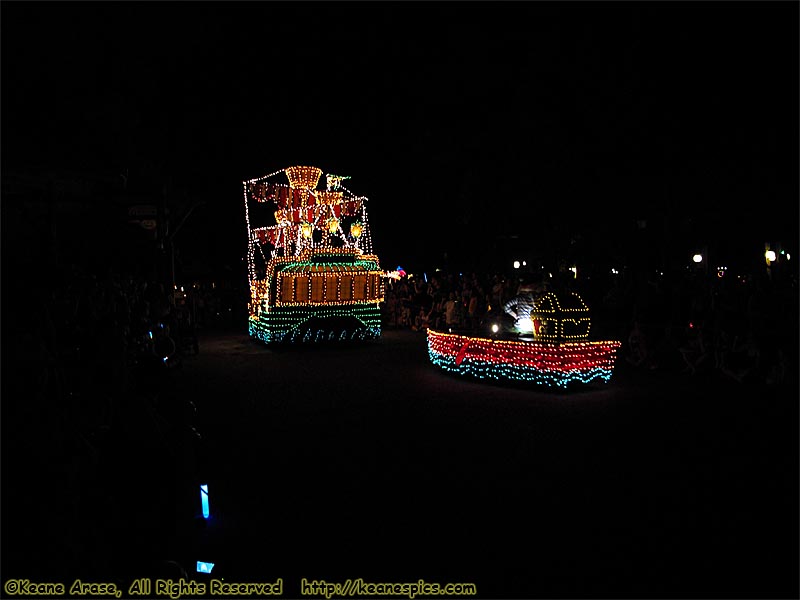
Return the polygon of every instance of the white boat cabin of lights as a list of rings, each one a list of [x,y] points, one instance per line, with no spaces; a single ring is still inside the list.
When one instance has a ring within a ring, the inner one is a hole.
[[[263,177],[243,182],[248,238],[247,258],[250,288],[249,319],[249,335],[268,343],[359,340],[376,339],[381,333],[380,305],[384,297],[383,272],[373,251],[366,208],[367,198],[354,195],[341,184],[348,177],[326,174],[326,189],[317,190],[322,170],[316,167],[292,166]],[[254,205],[273,203],[275,224],[263,226],[255,224],[257,210]]]

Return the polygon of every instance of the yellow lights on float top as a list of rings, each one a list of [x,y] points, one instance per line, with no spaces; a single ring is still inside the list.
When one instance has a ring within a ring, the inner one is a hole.
[[[337,204],[341,204],[343,200],[343,192],[339,191],[314,191],[314,195],[315,195],[318,203],[323,204],[333,205]]]
[[[583,300],[580,295],[575,292],[568,292],[563,296],[575,298],[580,306],[575,308],[562,307],[557,295],[552,292],[548,292],[536,301],[536,306],[535,310],[538,312],[552,312],[556,310],[564,312],[588,312],[588,307]]]
[[[292,188],[300,189],[313,190],[317,185],[322,174],[322,170],[316,167],[302,166],[293,166],[285,169],[285,173]]]
[[[317,228],[333,236],[340,235],[344,238],[345,216],[358,218],[358,223],[350,227],[351,241],[343,240],[346,245],[352,245],[357,249],[371,254],[372,249],[367,220],[365,197],[356,197],[341,185],[341,181],[350,177],[328,175],[328,190],[315,189],[322,172],[318,167],[292,166],[275,173],[283,172],[291,185],[271,184],[277,189],[282,187],[289,190],[289,205],[274,211],[275,225],[270,228],[276,231],[268,237],[274,248],[271,255],[286,255],[290,252],[296,255],[309,243],[314,247],[328,248],[330,243],[324,237],[321,245],[314,242],[314,232]],[[251,279],[255,278],[255,268],[251,249],[248,255]],[[247,188],[245,190],[246,219],[250,228]],[[264,183],[266,178],[245,182],[245,188],[252,183]],[[273,191],[264,196],[269,199],[278,198]],[[291,191],[301,191],[301,196]],[[286,194],[281,190],[281,198]]]

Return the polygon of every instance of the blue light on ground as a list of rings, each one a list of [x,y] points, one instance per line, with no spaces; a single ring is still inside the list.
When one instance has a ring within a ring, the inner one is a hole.
[[[210,513],[209,504],[208,489],[207,483],[200,486],[203,517],[208,520]]]
[[[197,561],[197,565],[196,569],[198,573],[211,573],[215,563],[201,562],[203,561]]]

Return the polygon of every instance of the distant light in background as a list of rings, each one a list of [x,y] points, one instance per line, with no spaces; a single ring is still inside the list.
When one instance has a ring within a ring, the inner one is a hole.
[[[694,263],[701,263],[703,259],[702,255],[700,254],[697,254],[693,255],[692,259]]]
[[[775,261],[777,257],[776,256],[775,252],[772,250],[767,250],[764,255],[766,259],[768,264]]]
[[[515,269],[519,269],[520,267],[520,262],[518,261],[514,261],[513,264],[513,268]]]

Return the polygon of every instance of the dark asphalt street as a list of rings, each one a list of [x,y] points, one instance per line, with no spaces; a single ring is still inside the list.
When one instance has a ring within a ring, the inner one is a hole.
[[[621,363],[610,383],[564,393],[538,388],[473,381],[446,374],[429,364],[424,333],[387,331],[381,340],[365,345],[272,350],[238,332],[205,333],[199,355],[184,360],[178,389],[196,402],[207,454],[203,467],[210,490],[213,519],[198,535],[190,559],[216,562],[216,572],[230,580],[272,581],[282,576],[287,595],[299,594],[299,579],[455,582],[476,583],[480,597],[509,598],[557,597],[788,598],[798,595],[798,410],[796,379],[782,388],[748,387],[711,375],[701,378],[632,371]]]

